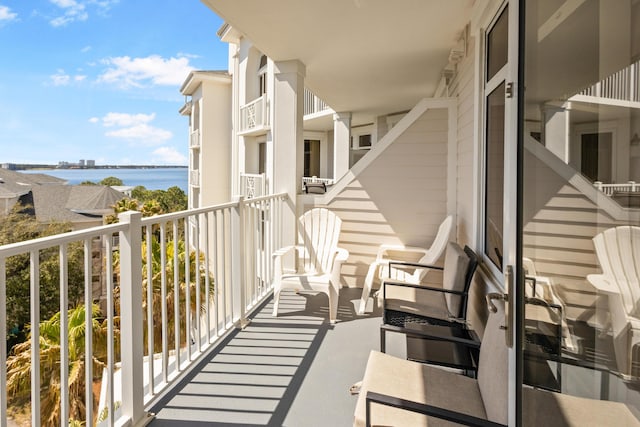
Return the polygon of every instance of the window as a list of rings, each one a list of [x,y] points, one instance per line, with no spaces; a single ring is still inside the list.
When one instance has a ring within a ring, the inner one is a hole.
[[[373,125],[360,126],[362,127],[353,128],[351,131],[352,135],[351,139],[352,143],[352,150],[370,149],[373,144]]]
[[[304,172],[303,176],[306,177],[320,176],[320,140],[314,140],[304,139]]]
[[[505,82],[507,58],[508,32],[508,8],[505,8],[486,34],[486,76],[484,89],[485,103],[485,136],[484,171],[484,210],[483,214],[484,244],[484,254],[498,270],[502,273],[503,261],[503,225],[504,193],[505,119]]]
[[[266,55],[261,55],[258,73],[259,81],[259,96],[266,94],[267,90],[267,59]]]

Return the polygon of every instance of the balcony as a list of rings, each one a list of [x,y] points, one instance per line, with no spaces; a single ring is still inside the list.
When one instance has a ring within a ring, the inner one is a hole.
[[[199,130],[194,130],[190,135],[190,148],[199,148],[201,144],[200,139],[200,130],[198,129]]]
[[[268,105],[266,97],[263,95],[240,108],[239,127],[238,135],[251,135],[263,132],[269,129],[268,116]]]
[[[266,177],[264,173],[260,174],[244,174],[240,174],[240,190],[239,194],[248,199],[262,196],[266,194],[267,190],[267,186]]]
[[[190,186],[195,187],[199,187],[200,185],[200,171],[198,170],[191,170],[189,173],[189,182]]]
[[[311,116],[320,114],[324,114],[328,113],[333,112],[327,104],[322,100],[310,91],[309,89],[305,88],[304,93],[304,103],[303,112],[304,116]]]
[[[69,288],[79,283],[71,283],[68,260],[73,247],[84,251],[84,306],[89,307],[95,302],[92,279],[96,273],[104,273],[106,297],[100,314],[97,318],[87,309],[84,318],[84,355],[91,355],[98,351],[96,325],[103,325],[105,351],[104,372],[95,369],[96,363],[84,363],[81,373],[76,372],[74,341],[67,316],[60,316],[59,361],[51,365],[43,352],[31,351],[28,364],[32,368],[25,384],[29,384],[31,425],[43,425],[42,411],[51,401],[45,402],[46,390],[57,387],[62,405],[57,405],[61,420],[70,419],[74,407],[86,406],[86,420],[95,420],[100,413],[102,425],[139,425],[148,418],[147,412],[153,404],[156,409],[160,397],[185,378],[186,374],[214,349],[229,343],[230,337],[239,333],[236,328],[245,325],[249,314],[270,297],[271,253],[282,244],[281,215],[285,208],[286,194],[251,199],[205,208],[145,218],[138,211],[121,214],[119,223],[8,245],[0,247],[0,298],[5,301],[9,267],[19,256],[28,263],[30,274],[25,284],[30,288],[31,348],[42,346],[39,325],[47,319],[40,318],[40,300],[53,297],[42,293],[40,286],[40,258],[46,250],[59,254],[59,306],[64,313],[69,305]],[[0,402],[0,424],[6,425],[7,416],[7,308],[4,303],[0,308],[0,384],[3,391]],[[73,399],[70,384],[73,378],[84,378],[95,387],[87,387],[81,403]],[[103,246],[103,272],[97,272],[91,257],[95,241]],[[190,249],[190,262],[173,255],[180,247]],[[283,317],[283,325],[297,331],[293,317]],[[93,403],[98,401],[97,391],[99,387],[102,406],[95,410]],[[324,330],[323,322],[316,319],[313,328]],[[215,393],[226,394],[226,388],[222,385]]]
[[[640,61],[636,61],[628,66],[585,89],[577,95],[570,98],[570,100],[575,101],[595,102],[613,105],[638,108],[640,105]]]

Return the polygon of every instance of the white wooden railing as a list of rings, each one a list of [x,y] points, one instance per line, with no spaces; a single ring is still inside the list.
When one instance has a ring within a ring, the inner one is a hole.
[[[7,267],[16,257],[26,257],[31,272],[29,276],[31,328],[31,389],[30,409],[31,425],[41,426],[41,391],[60,386],[60,425],[67,425],[71,405],[69,387],[70,368],[69,351],[69,326],[66,315],[60,316],[60,357],[59,370],[60,384],[41,384],[43,370],[52,368],[40,363],[40,311],[40,257],[43,251],[53,248],[59,255],[60,312],[67,313],[69,282],[68,267],[69,247],[80,243],[84,252],[84,305],[89,308],[93,302],[91,277],[97,273],[92,262],[92,243],[101,241],[106,289],[106,306],[102,315],[107,325],[106,340],[107,350],[101,396],[106,415],[100,425],[141,425],[149,415],[145,412],[162,390],[166,389],[208,349],[217,344],[227,332],[245,321],[247,313],[263,301],[271,291],[271,252],[282,244],[282,215],[287,194],[279,194],[142,219],[140,212],[126,212],[119,215],[119,223],[7,245],[0,247],[0,412],[0,426],[7,426],[7,309],[6,305]],[[93,384],[99,373],[92,371],[92,310],[86,310],[85,325],[84,377],[87,384]],[[87,387],[82,404],[87,408],[85,425],[94,425],[97,415],[93,413],[93,387]],[[173,256],[173,248],[182,246],[190,249],[193,261],[180,264],[179,258]],[[143,276],[143,269],[150,265],[156,265]]]
[[[306,183],[323,183],[327,185],[327,186],[332,185],[335,183],[335,179],[325,178],[319,178],[315,176],[311,177],[303,177],[302,180],[303,186],[305,182]]]
[[[633,102],[640,102],[640,61],[636,62],[613,74],[580,92],[579,95],[605,98]]]
[[[240,108],[240,114],[239,133],[244,133],[263,128],[268,126],[268,107],[266,97],[263,95]]]
[[[593,186],[598,189],[607,195],[611,197],[614,193],[621,192],[636,192],[640,191],[640,184],[633,181],[628,181],[628,183],[610,184],[605,184],[599,181],[594,181]]]
[[[200,147],[200,130],[198,129],[191,132],[190,137],[190,147],[194,148],[199,147]]]
[[[191,186],[200,186],[200,171],[198,170],[191,170],[190,173],[190,180],[189,182]]]
[[[306,115],[314,114],[325,111],[330,110],[330,108],[324,101],[319,98],[309,90],[306,87],[304,90],[304,101],[303,114]]]
[[[248,199],[259,197],[266,195],[266,178],[265,174],[249,174],[242,173],[240,176],[240,195]]]

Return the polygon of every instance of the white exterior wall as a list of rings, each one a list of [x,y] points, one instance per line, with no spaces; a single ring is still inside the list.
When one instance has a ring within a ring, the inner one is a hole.
[[[231,198],[231,120],[231,82],[224,83],[212,82],[205,82],[202,86],[203,98],[200,124],[202,137],[200,151],[200,188],[201,206],[208,206],[228,202]]]
[[[417,120],[338,194],[326,206],[338,214],[343,221],[340,245],[350,252],[349,260],[343,265],[342,274],[343,286],[361,287],[369,265],[374,260],[380,244],[401,244],[428,247],[434,239],[438,227],[447,214],[448,109],[444,108],[426,110]],[[314,200],[309,198],[302,210],[308,209]]]

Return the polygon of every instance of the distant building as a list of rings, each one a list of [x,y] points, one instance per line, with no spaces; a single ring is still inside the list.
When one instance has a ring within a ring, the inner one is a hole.
[[[17,165],[13,163],[3,163],[1,167],[2,167],[2,169],[12,170],[16,170],[17,169]]]
[[[95,167],[95,160],[86,160],[86,166],[90,168]]]

